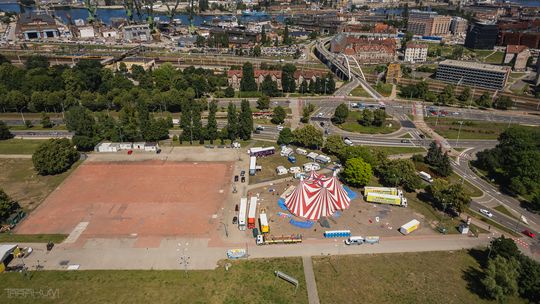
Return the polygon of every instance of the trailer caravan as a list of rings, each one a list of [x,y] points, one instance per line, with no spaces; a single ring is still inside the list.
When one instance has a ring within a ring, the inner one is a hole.
[[[325,155],[321,155],[323,154],[319,155],[315,158],[315,162],[316,161],[323,164],[329,163],[331,160],[331,158]]]
[[[247,198],[241,198],[240,202],[240,206],[238,220],[238,226],[240,231],[246,230],[246,220],[247,202]]]
[[[247,223],[247,225],[248,229],[252,229],[255,228],[256,214],[257,202],[257,198],[256,196],[252,196],[250,199],[248,216]]]
[[[417,229],[419,228],[420,223],[418,220],[414,219],[400,227],[399,230],[402,234],[406,235],[412,232]]]
[[[314,152],[309,152],[311,153],[307,154],[307,158],[312,159],[310,160],[315,161],[316,159],[316,158],[320,155]]]
[[[256,158],[255,156],[251,156],[250,159],[249,174],[251,175],[255,175],[256,171]]]
[[[275,154],[275,147],[253,147],[255,148],[251,148],[247,151],[250,156],[261,157],[267,156]]]
[[[307,155],[308,153],[305,149],[299,148],[297,148],[296,151],[297,154],[302,155]]]

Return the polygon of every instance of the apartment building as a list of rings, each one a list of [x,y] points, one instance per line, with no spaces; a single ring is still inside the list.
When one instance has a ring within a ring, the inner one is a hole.
[[[411,32],[416,35],[427,36],[443,36],[449,34],[450,26],[452,18],[449,16],[438,15],[436,12],[413,10],[411,10],[409,14],[407,29],[408,32]]]

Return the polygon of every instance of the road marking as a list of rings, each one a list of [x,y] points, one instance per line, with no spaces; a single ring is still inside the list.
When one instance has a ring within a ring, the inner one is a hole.
[[[63,243],[74,243],[84,231],[87,227],[89,224],[89,222],[80,222],[72,231],[69,235],[64,241]]]

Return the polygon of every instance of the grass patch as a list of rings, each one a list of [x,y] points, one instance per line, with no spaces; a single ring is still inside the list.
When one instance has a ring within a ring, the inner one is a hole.
[[[467,251],[462,250],[447,252],[396,253],[390,254],[334,256],[314,257],[313,263],[319,295],[321,303],[446,303],[450,304],[459,303],[494,303],[472,292],[478,288],[479,281],[478,277],[481,273],[480,256],[471,254],[480,251],[476,250]],[[508,299],[508,303],[524,303],[523,299],[513,298]]]
[[[249,98],[260,97],[262,96],[262,92],[258,91],[253,91],[245,92],[235,91],[235,98]]]
[[[410,133],[406,133],[402,135],[398,138],[410,138],[408,139],[413,138],[411,134]]]
[[[483,60],[485,63],[496,64],[502,64],[502,62],[504,58],[504,52],[496,51],[484,58]]]
[[[42,202],[64,179],[68,177],[71,173],[82,161],[79,161],[73,165],[71,169],[63,173],[50,176],[42,176],[37,174],[33,165],[32,160],[28,159],[0,159],[0,184],[5,192],[15,200],[26,210],[32,210]]]
[[[386,134],[394,132],[400,129],[400,125],[399,122],[392,120],[387,120],[384,125],[380,127],[374,126],[362,126],[359,122],[362,116],[361,112],[357,111],[351,111],[348,116],[346,120],[343,124],[337,126],[345,131],[366,134]]]
[[[23,234],[1,233],[0,236],[0,243],[46,243],[50,241],[57,244],[63,242],[67,235],[59,234],[31,234],[27,235]]]
[[[484,139],[486,140],[497,139],[500,134],[508,127],[508,123],[499,123],[483,121],[473,121],[465,120],[461,128],[461,131],[459,131],[460,126],[458,122],[463,120],[452,118],[443,118],[439,117],[438,122],[436,117],[426,117],[425,119],[426,123],[440,135],[448,139],[457,139],[458,133],[460,134],[459,139]]]
[[[379,93],[385,97],[391,96],[393,85],[389,83],[387,83],[389,84],[380,82],[374,86],[374,89]]]
[[[371,97],[371,95],[364,90],[362,86],[358,86],[350,92],[351,97],[352,96],[361,97]]]
[[[382,151],[389,155],[404,154],[422,152],[426,152],[425,148],[419,147],[401,147],[395,146],[397,147],[385,146],[369,146],[369,148],[375,151]]]
[[[29,139],[17,139],[13,138],[8,140],[0,140],[0,154],[33,154],[38,147],[47,140]]]
[[[506,215],[510,217],[515,219],[520,220],[520,219],[510,212],[507,208],[502,205],[499,205],[493,208],[501,213]]]
[[[11,288],[49,289],[58,290],[61,302],[66,303],[75,303],[86,302],[82,299],[92,299],[92,303],[139,303],[146,302],[150,299],[157,303],[308,303],[306,287],[301,258],[282,258],[278,259],[260,259],[237,261],[226,261],[232,265],[227,272],[222,266],[215,270],[188,271],[188,276],[183,271],[173,270],[166,271],[112,270],[80,271],[44,271],[32,272],[30,281],[19,273],[6,273],[2,275],[3,286]],[[280,270],[299,280],[299,288],[295,295],[293,285],[280,280],[275,280],[274,270]],[[18,299],[11,303],[21,303]]]

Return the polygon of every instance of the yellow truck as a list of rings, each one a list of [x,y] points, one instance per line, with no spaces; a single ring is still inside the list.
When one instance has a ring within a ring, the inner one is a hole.
[[[267,217],[265,213],[260,213],[259,215],[259,219],[260,229],[261,233],[268,233],[269,231],[269,226]]]
[[[396,188],[392,187],[378,187],[366,186],[364,189],[364,196],[366,196],[371,193],[385,194],[392,195],[396,195],[400,196],[402,195],[402,191]]]
[[[386,194],[374,193],[369,193],[366,197],[366,201],[368,202],[386,204],[407,207],[407,200],[406,198],[402,196]]]
[[[417,229],[419,228],[420,223],[418,220],[414,219],[400,227],[399,230],[402,234],[406,235],[412,232]]]

